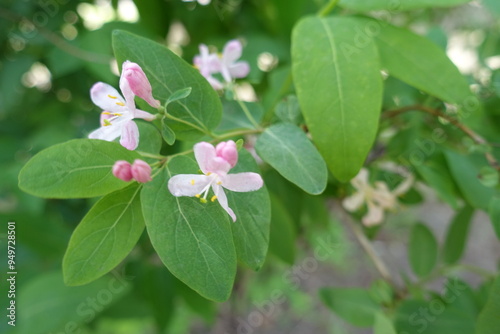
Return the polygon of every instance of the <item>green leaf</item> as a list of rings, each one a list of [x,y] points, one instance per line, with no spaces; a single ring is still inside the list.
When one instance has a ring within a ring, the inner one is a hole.
[[[408,252],[409,260],[412,269],[415,274],[420,277],[424,277],[431,273],[435,265],[437,260],[438,244],[432,233],[426,225],[417,222],[414,226],[411,232],[409,243],[409,248]]]
[[[162,141],[161,136],[158,130],[155,126],[148,122],[138,121],[137,124],[139,128],[140,136],[139,144],[136,150],[142,152],[154,154],[159,154],[162,145]],[[157,159],[147,158],[141,158],[149,163],[157,162]]]
[[[187,87],[193,88],[191,94],[184,100],[176,100],[169,105],[168,113],[207,131],[214,129],[221,120],[222,107],[218,95],[205,78],[194,68],[164,46],[155,42],[121,30],[114,30],[113,35],[113,48],[119,65],[126,60],[138,63],[146,74],[153,88],[153,96],[161,102],[166,101],[176,92]],[[197,139],[205,134],[186,124],[175,121],[169,121],[169,124],[179,139]]]
[[[162,131],[162,136],[165,141],[168,145],[173,145],[176,139],[175,133],[168,125],[167,119],[163,117],[161,125]]]
[[[294,95],[290,95],[284,99],[280,102],[278,104],[275,109],[275,113],[278,119],[283,122],[287,123],[291,123],[296,125],[300,124],[303,120],[301,112],[299,103],[297,97]]]
[[[239,103],[236,101],[223,101],[223,113],[222,120],[217,130],[222,132],[223,131],[228,131],[238,129],[254,129],[255,127],[247,117]],[[256,103],[248,102],[242,102],[248,110],[254,119],[259,123],[261,120],[264,113],[260,104]]]
[[[141,199],[146,226],[152,244],[162,261],[173,275],[204,297],[216,301],[223,301],[227,299],[231,292],[236,272],[236,256],[228,214],[216,203],[201,203],[197,198],[183,197],[175,197],[171,195],[167,187],[168,179],[176,174],[197,173],[198,167],[193,159],[184,156],[180,156],[172,159],[167,166],[150,182],[144,185],[141,195]]]
[[[226,191],[229,205],[233,210],[237,217],[237,221],[231,225],[233,234],[233,238],[237,256],[240,262],[255,270],[259,270],[265,260],[269,244],[269,238],[271,219],[271,206],[268,192],[265,186],[257,191],[249,192],[236,192]],[[243,149],[239,151],[239,157],[237,165],[231,171],[231,173],[248,172],[259,172],[259,169],[254,159],[248,151]]]
[[[367,19],[364,25],[377,27],[380,31],[376,38],[382,65],[391,75],[429,94],[448,102],[460,104],[465,102],[465,98],[472,96],[467,82],[453,63],[447,56],[445,51],[431,41],[408,30],[377,21]]]
[[[281,123],[268,127],[258,139],[255,148],[259,156],[273,167],[284,177],[295,184],[308,193],[316,195],[322,193],[326,187],[327,179],[327,169],[324,161],[315,147],[310,141],[302,130],[293,124]]]
[[[119,264],[129,253],[136,244],[144,229],[144,221],[141,208],[139,192],[139,184],[135,183],[126,188],[112,193],[99,200],[86,215],[75,230],[70,240],[63,262],[64,281],[68,285],[82,285],[90,282],[107,273]]]
[[[184,99],[190,95],[192,91],[192,89],[191,87],[187,87],[176,91],[170,95],[165,103],[165,108],[167,111],[168,112],[167,106],[171,103],[179,100]]]
[[[290,215],[277,196],[273,195],[271,197],[271,208],[272,216],[271,221],[270,238],[269,251],[288,264],[293,265],[295,258],[296,249],[295,245],[296,233],[294,223]]]
[[[480,313],[477,321],[476,330],[475,334],[497,334],[500,327],[500,300],[498,297],[500,294],[500,277],[497,277],[491,289],[489,294],[489,298],[485,306]]]
[[[445,151],[445,155],[452,175],[466,201],[473,207],[487,211],[490,200],[494,194],[495,190],[484,186],[478,179],[480,168],[488,164],[483,155],[467,155],[467,156],[451,151]]]
[[[309,17],[300,21],[293,30],[292,41],[293,76],[301,109],[312,137],[333,175],[341,181],[348,181],[356,175],[362,166],[374,142],[378,127],[383,91],[383,87],[378,54],[375,43],[371,38],[365,35],[356,43],[359,29],[363,29],[366,21],[354,18],[344,17],[321,18]]]
[[[491,199],[489,203],[489,209],[488,211],[490,219],[497,237],[500,241],[500,195],[497,194],[497,195],[492,198]]]
[[[380,306],[372,300],[368,291],[360,288],[329,288],[320,290],[320,296],[323,302],[341,318],[353,325],[361,327],[368,327],[373,326],[375,319],[375,314],[380,310]]]
[[[101,196],[124,187],[128,184],[112,175],[112,167],[117,160],[126,160],[130,162],[141,157],[135,152],[126,149],[117,143],[99,140],[83,139],[77,139],[50,147],[38,153],[24,166],[19,175],[19,187],[24,191],[36,196],[48,198],[84,198]]]
[[[479,178],[480,181],[484,186],[489,187],[495,187],[498,185],[500,176],[499,174],[500,172],[496,169],[490,166],[484,166],[480,169]]]
[[[384,314],[380,312],[376,314],[375,319],[374,330],[374,334],[397,334],[393,324],[391,320]]]
[[[448,264],[452,264],[458,261],[461,257],[465,248],[467,240],[469,228],[474,209],[467,204],[461,211],[459,211],[453,219],[448,229],[444,246],[443,252],[443,256],[444,262]]]
[[[500,3],[496,0],[482,0],[483,5],[498,17],[500,16]]]
[[[392,12],[397,11],[403,11],[415,9],[434,7],[449,7],[464,4],[469,2],[472,0],[396,0],[398,1],[390,0],[372,0],[368,1],[364,0],[342,0],[339,5],[346,8],[359,11],[388,10]]]
[[[121,278],[109,276],[100,279],[87,285],[79,287],[68,287],[64,285],[61,271],[42,274],[28,282],[19,293],[18,306],[23,311],[19,313],[18,322],[20,333],[41,334],[66,332],[64,333],[74,332],[80,324],[87,322],[99,313],[120,300],[130,289],[130,284]]]

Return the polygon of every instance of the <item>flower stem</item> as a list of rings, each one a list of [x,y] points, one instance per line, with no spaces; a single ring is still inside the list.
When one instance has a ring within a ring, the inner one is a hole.
[[[187,125],[192,127],[205,134],[209,136],[214,137],[214,135],[209,131],[188,121],[178,118],[168,113],[166,113],[165,117],[170,119]]]
[[[338,4],[339,0],[331,0],[318,12],[318,16],[320,17],[324,17],[328,15],[336,6]]]
[[[239,97],[238,97],[233,85],[231,85],[230,88],[231,91],[235,100],[236,100],[242,109],[245,114],[247,118],[252,124],[256,129],[260,129],[260,125],[259,124],[252,115],[249,110],[245,103],[241,101]]]
[[[158,154],[152,154],[147,152],[139,151],[135,151],[139,154],[144,157],[156,159],[160,160],[165,158],[166,157]]]
[[[260,128],[258,129],[254,129],[242,130],[231,132],[226,133],[221,135],[214,135],[215,140],[210,141],[211,143],[234,137],[250,134],[255,134],[260,133],[264,131],[264,129]]]

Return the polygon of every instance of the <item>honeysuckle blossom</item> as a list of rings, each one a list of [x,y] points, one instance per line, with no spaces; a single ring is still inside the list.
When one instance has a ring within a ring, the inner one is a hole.
[[[262,187],[263,181],[260,175],[252,172],[248,172],[233,174],[228,174],[229,170],[236,165],[238,158],[237,148],[235,142],[230,140],[230,141],[220,143],[215,147],[209,143],[205,142],[198,143],[194,147],[194,151],[195,157],[203,174],[182,174],[176,175],[169,180],[168,185],[169,190],[175,197],[186,196],[195,197],[199,198],[202,203],[206,203],[208,194],[211,188],[213,191],[213,195],[210,199],[213,203],[216,199],[222,207],[231,217],[234,223],[236,220],[236,216],[233,211],[228,205],[228,201],[224,189],[237,192],[246,192],[258,190]]]
[[[112,169],[112,172],[114,176],[124,181],[128,182],[134,179],[138,182],[143,183],[148,182],[152,180],[151,175],[151,168],[149,164],[142,160],[136,159],[132,165],[128,161],[122,160],[116,161]]]
[[[126,182],[128,182],[133,179],[132,173],[131,170],[131,165],[128,161],[122,160],[118,160],[120,161],[116,161],[114,165],[113,164],[112,172],[115,177],[122,180]]]
[[[205,6],[211,3],[211,0],[181,0],[184,2],[197,2],[201,5]]]
[[[243,47],[240,41],[236,40],[230,40],[224,47],[222,54],[220,56],[215,53],[210,53],[207,46],[203,44],[199,45],[200,54],[194,57],[193,62],[195,66],[211,85],[214,89],[219,90],[225,86],[216,78],[212,75],[220,73],[225,82],[229,83],[233,81],[233,79],[246,77],[251,69],[247,61],[237,61],[241,56]]]
[[[356,190],[356,193],[351,196],[344,199],[343,203],[342,203],[345,209],[352,212],[358,210],[365,202],[368,210],[366,214],[362,219],[363,224],[366,226],[372,226],[380,224],[383,220],[384,216],[384,210],[393,210],[397,205],[397,197],[407,192],[414,182],[414,177],[411,175],[399,184],[396,188],[391,191],[385,182],[379,181],[375,182],[375,187],[373,187],[369,184],[368,179],[369,174],[367,169],[363,168],[361,170],[355,178],[351,180],[351,183]]]
[[[104,111],[101,114],[101,127],[89,134],[88,137],[92,139],[99,139],[108,141],[112,141],[119,137],[121,145],[130,150],[137,148],[139,140],[139,131],[137,126],[133,119],[138,118],[144,119],[150,121],[155,119],[155,115],[149,113],[136,108],[134,98],[137,95],[154,107],[159,106],[159,102],[152,97],[150,83],[139,65],[126,61],[123,65],[120,81],[120,88],[124,97],[113,87],[103,82],[98,82],[92,87],[90,92],[92,101]]]

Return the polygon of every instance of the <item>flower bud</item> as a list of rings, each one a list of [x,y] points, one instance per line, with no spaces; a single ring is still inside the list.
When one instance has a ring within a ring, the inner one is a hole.
[[[152,180],[151,175],[151,168],[149,164],[144,161],[138,159],[136,160],[135,160],[131,168],[132,177],[137,181],[141,183],[145,183],[150,181]]]
[[[116,161],[112,169],[112,172],[114,176],[122,180],[127,182],[131,180],[133,178],[131,170],[131,165],[129,162],[122,160],[118,160],[120,161]]]
[[[219,143],[216,147],[216,156],[221,158],[228,162],[231,166],[231,168],[235,166],[238,160],[238,152],[237,147],[235,142],[231,140],[228,141]]]
[[[155,108],[159,108],[161,105],[159,101],[155,99],[152,95],[152,88],[150,83],[141,67],[137,64],[129,61],[125,61],[122,66],[122,72],[121,81],[124,80],[126,81],[119,84],[121,88],[123,84],[127,83],[129,87],[133,94],[143,99],[150,105]]]

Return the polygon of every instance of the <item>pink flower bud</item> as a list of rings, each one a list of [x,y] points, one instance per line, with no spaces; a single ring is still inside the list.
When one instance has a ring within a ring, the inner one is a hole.
[[[238,154],[237,147],[235,142],[231,140],[228,141],[219,143],[216,147],[216,156],[221,158],[228,162],[231,166],[231,168],[235,166],[238,160]]]
[[[122,160],[118,160],[120,161],[116,161],[112,169],[112,172],[114,176],[122,180],[127,182],[131,180],[133,177],[131,170],[131,165],[129,162]]]
[[[138,159],[136,160],[135,160],[131,168],[131,172],[134,179],[140,183],[144,183],[148,182],[152,180],[151,175],[151,168],[149,164],[144,161]]]
[[[152,88],[150,83],[141,67],[137,64],[129,61],[125,61],[122,66],[122,75],[121,80],[125,80],[133,93],[135,95],[143,99],[150,105],[155,108],[162,106],[159,101],[153,98],[152,93]],[[120,85],[122,88],[122,83]]]

